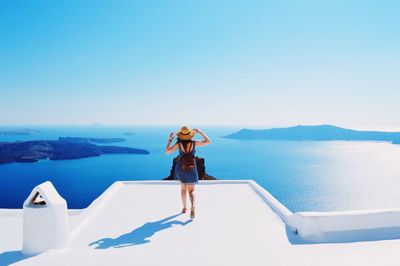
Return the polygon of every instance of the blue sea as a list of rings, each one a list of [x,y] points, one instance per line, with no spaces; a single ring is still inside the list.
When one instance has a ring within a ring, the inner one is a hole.
[[[328,211],[362,209],[400,207],[400,146],[384,142],[350,142],[340,141],[318,142],[311,141],[297,142],[291,141],[237,140],[225,139],[221,136],[237,131],[241,128],[215,127],[201,128],[213,140],[211,145],[197,148],[197,155],[206,159],[206,172],[218,179],[253,179],[268,191],[292,211]],[[170,132],[178,130],[177,127],[97,126],[40,127],[26,126],[30,128],[40,130],[40,133],[26,136],[0,136],[0,142],[21,140],[54,139],[67,136],[80,137],[125,137],[125,142],[111,144],[146,149],[150,151],[150,155],[110,155],[74,160],[53,161],[45,160],[35,163],[13,163],[0,165],[0,208],[21,208],[23,202],[34,186],[47,180],[51,181],[59,192],[67,201],[69,208],[76,209],[85,208],[109,186],[117,180],[159,180],[169,175],[172,158],[176,155],[165,155],[164,150]],[[134,135],[123,135],[126,131],[134,132]],[[1,127],[0,129],[14,129],[17,127]]]

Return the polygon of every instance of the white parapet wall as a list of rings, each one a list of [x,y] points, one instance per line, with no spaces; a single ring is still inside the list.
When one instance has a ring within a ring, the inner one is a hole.
[[[400,239],[400,208],[372,210],[361,210],[333,212],[301,212],[293,213],[289,210],[266,190],[252,180],[246,180],[256,192],[271,208],[293,232],[297,233],[305,242],[317,243],[332,242],[346,242],[396,239]]]
[[[279,201],[274,197],[266,190],[259,185],[255,181],[251,180],[246,180],[253,189],[271,208],[280,218],[292,231],[296,232],[297,230],[296,223],[295,225],[293,218],[292,220],[293,213],[288,209]]]
[[[97,213],[103,206],[107,204],[108,200],[114,196],[122,186],[123,182],[121,181],[116,181],[109,187],[97,198],[86,208],[77,213],[78,218],[81,222],[70,232],[70,239],[73,239],[81,233],[84,229],[95,217]]]
[[[370,240],[379,240],[400,238],[400,208],[393,209],[371,210],[332,212],[299,212],[294,214],[290,219],[292,224],[297,230],[297,232],[303,240],[314,242],[346,242]]]

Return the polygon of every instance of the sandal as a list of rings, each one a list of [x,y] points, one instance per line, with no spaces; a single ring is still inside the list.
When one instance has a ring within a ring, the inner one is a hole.
[[[192,206],[190,214],[190,218],[193,219],[195,218],[195,211],[193,207]]]
[[[187,209],[188,208],[183,208],[181,212],[184,213],[186,213]]]

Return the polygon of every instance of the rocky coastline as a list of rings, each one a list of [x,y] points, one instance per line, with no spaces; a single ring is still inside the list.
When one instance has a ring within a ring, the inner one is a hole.
[[[127,147],[113,146],[97,145],[92,143],[87,140],[77,139],[60,138],[59,140],[42,140],[28,141],[6,142],[0,143],[0,164],[16,162],[35,162],[46,159],[53,160],[62,160],[77,159],[100,156],[103,154],[141,154],[145,155],[150,153],[147,150]],[[100,139],[100,143],[106,143],[115,142],[115,140]]]

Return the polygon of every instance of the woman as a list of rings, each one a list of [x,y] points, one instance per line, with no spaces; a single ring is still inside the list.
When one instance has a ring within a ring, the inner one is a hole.
[[[181,184],[181,197],[183,206],[182,213],[186,213],[187,207],[186,201],[188,192],[190,197],[191,207],[190,217],[192,220],[195,216],[195,185],[198,181],[198,175],[194,158],[195,150],[196,147],[205,146],[211,143],[210,139],[201,131],[197,129],[190,130],[190,128],[183,126],[177,133],[178,140],[171,148],[171,144],[174,138],[174,133],[171,131],[168,142],[165,150],[166,154],[170,154],[179,149],[179,154],[177,162],[175,168],[175,179],[180,180]],[[200,134],[204,140],[201,141],[192,140],[196,133]]]

